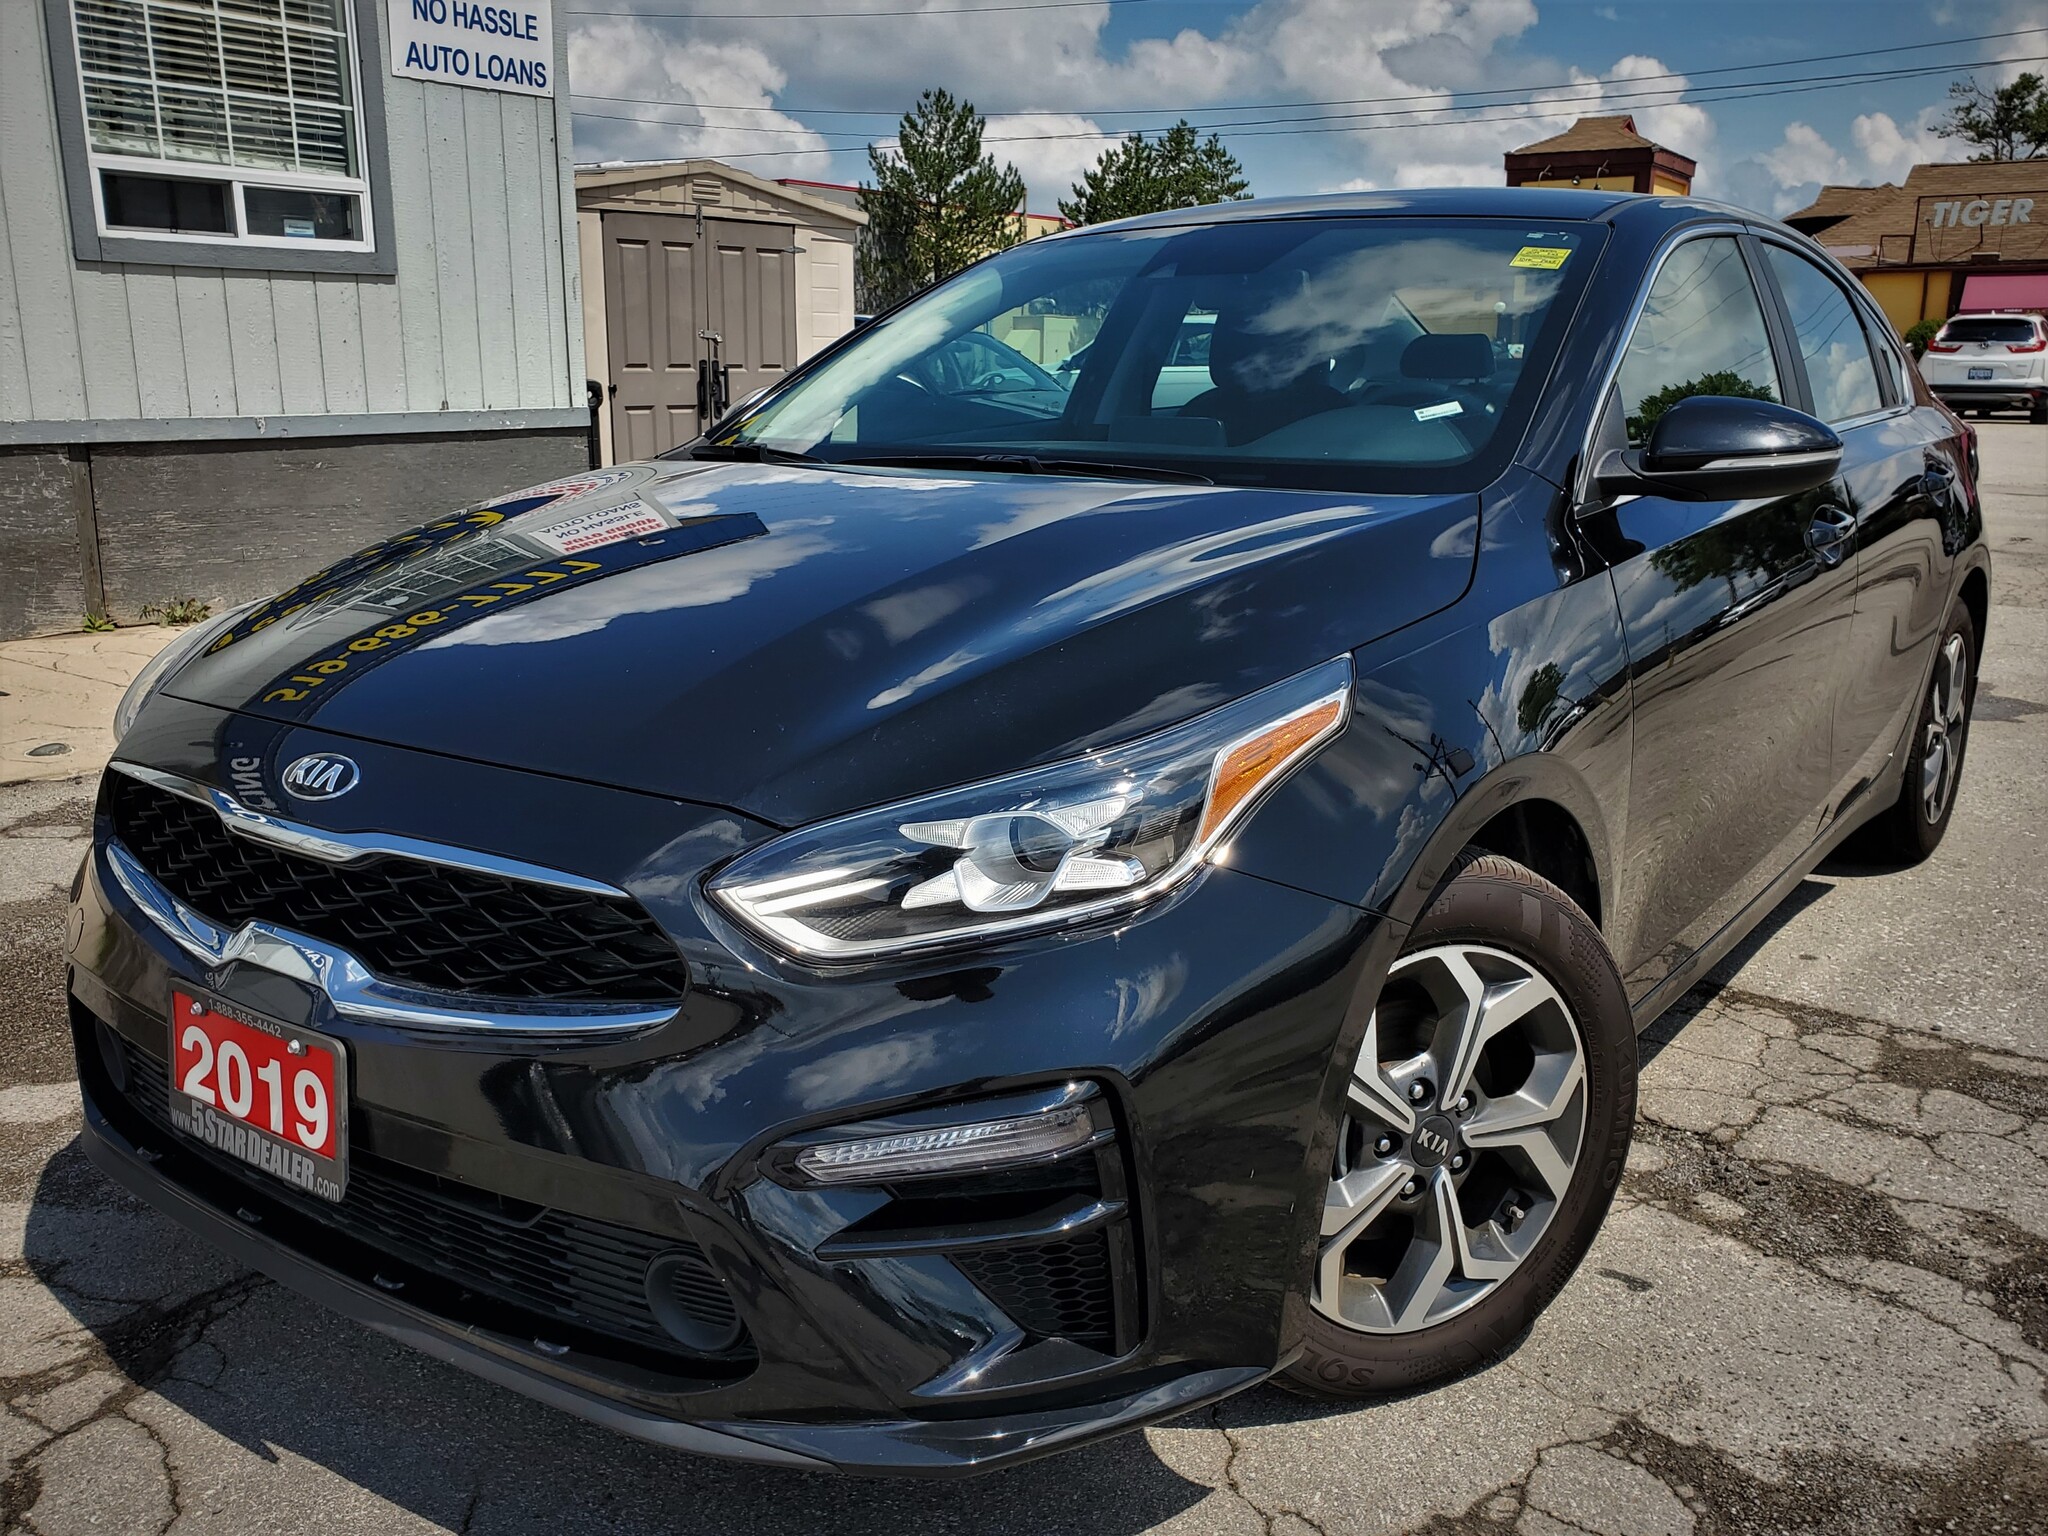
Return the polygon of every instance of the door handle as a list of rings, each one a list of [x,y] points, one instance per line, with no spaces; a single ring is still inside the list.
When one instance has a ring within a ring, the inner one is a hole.
[[[1805,536],[1806,545],[1816,554],[1823,566],[1831,567],[1839,564],[1847,552],[1848,542],[1857,529],[1854,515],[1839,507],[1830,505],[1817,509]]]

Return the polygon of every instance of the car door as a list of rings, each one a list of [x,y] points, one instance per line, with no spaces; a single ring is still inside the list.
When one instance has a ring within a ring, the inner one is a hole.
[[[1761,247],[1805,376],[1813,413],[1833,426],[1845,444],[1840,474],[1832,489],[1834,501],[1854,515],[1857,553],[1854,614],[1835,701],[1834,813],[1874,782],[1907,728],[1944,616],[1947,563],[1943,542],[1963,491],[1958,469],[1941,445],[1948,429],[1936,411],[1916,408],[1888,342],[1872,335],[1868,319],[1835,275],[1786,243],[1767,239]]]
[[[1833,705],[1853,607],[1853,550],[1844,538],[1848,520],[1825,489],[1776,500],[1689,501],[1653,494],[1620,498],[1588,519],[1612,545],[1611,569],[1629,652],[1632,703],[1631,814],[1624,840],[1622,961],[1632,999],[1642,997],[1740,912],[1813,838],[1830,791]],[[1614,447],[1645,443],[1658,415],[1685,396],[1722,394],[1800,403],[1783,338],[1741,235],[1727,231],[1690,237],[1668,250],[1643,300],[1606,401],[1594,461]]]

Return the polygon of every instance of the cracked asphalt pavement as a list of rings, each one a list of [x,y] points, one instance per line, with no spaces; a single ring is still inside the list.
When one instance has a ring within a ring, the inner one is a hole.
[[[1689,1533],[2017,1533],[2048,1530],[2048,650],[2048,430],[2003,423],[1983,427],[1995,572],[1992,615],[1966,775],[1951,833],[1932,862],[1903,872],[1832,863],[1802,885],[1724,966],[1645,1036],[1639,1136],[1614,1213],[1572,1285],[1509,1356],[1444,1390],[1336,1408],[1264,1388],[1146,1433],[963,1484],[878,1484],[718,1465],[617,1438],[402,1349],[239,1268],[113,1188],[83,1161],[62,1011],[61,892],[79,858],[92,787],[84,780],[0,787],[0,1525],[10,1532],[676,1532],[1022,1532],[1683,1536]]]

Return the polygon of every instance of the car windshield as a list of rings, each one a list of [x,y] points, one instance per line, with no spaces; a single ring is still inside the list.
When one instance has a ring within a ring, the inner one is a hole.
[[[1942,341],[2026,344],[2035,340],[2034,326],[2030,321],[2020,318],[1958,318],[1949,320],[1938,336]]]
[[[1021,473],[1096,473],[1334,489],[1449,490],[1481,486],[1510,455],[1595,258],[1603,229],[1575,222],[1541,226],[1501,220],[1361,217],[1257,220],[1083,234],[1030,243],[983,262],[874,323],[798,378],[690,450],[708,456],[764,456]]]

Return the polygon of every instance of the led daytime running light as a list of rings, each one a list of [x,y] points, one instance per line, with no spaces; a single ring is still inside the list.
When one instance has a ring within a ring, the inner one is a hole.
[[[854,1140],[824,1143],[805,1148],[795,1159],[798,1168],[813,1179],[826,1183],[881,1182],[892,1178],[986,1170],[1055,1157],[1084,1145],[1094,1132],[1086,1106],[1071,1106],[1032,1115]]]

